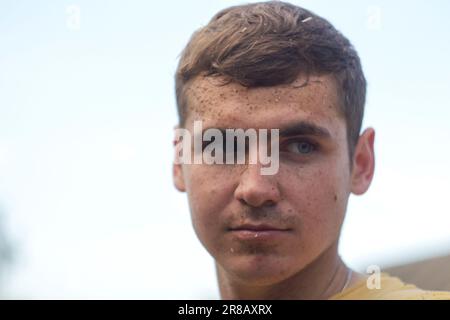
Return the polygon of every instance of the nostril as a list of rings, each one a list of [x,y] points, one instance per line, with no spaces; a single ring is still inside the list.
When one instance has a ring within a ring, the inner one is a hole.
[[[264,205],[265,206],[275,206],[276,204],[276,202],[271,200],[269,200],[265,202]]]
[[[255,207],[271,207],[276,206],[277,203],[276,202],[272,200],[268,200],[258,204],[253,201],[245,201],[247,200],[240,198],[242,199],[238,199],[241,204],[246,206]]]

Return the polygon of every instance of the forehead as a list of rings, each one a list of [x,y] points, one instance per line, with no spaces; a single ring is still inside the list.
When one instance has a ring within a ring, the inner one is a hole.
[[[225,85],[218,79],[210,77],[198,77],[194,79],[186,91],[187,96],[188,108],[186,123],[186,127],[190,127],[195,120],[202,120],[205,127],[240,128],[280,128],[289,123],[296,121],[307,121],[328,128],[330,132],[338,130],[344,121],[340,111],[336,82],[332,76],[325,75],[323,76],[310,76],[308,83],[305,85],[306,78],[301,76],[292,83],[270,87],[257,87],[249,88],[233,82]]]

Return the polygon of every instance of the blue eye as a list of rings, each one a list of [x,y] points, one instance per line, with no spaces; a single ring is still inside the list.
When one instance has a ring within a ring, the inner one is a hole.
[[[308,154],[312,152],[316,149],[316,146],[314,144],[307,141],[295,141],[290,143],[289,143],[287,147],[288,151],[299,154],[304,154],[302,155]]]

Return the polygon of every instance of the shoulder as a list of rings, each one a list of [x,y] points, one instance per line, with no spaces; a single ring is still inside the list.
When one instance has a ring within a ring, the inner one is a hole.
[[[450,300],[450,292],[446,291],[424,291],[416,295],[414,295],[409,299],[420,300]]]
[[[444,291],[433,291],[421,289],[412,284],[405,283],[400,279],[396,277],[393,277],[386,273],[382,273],[380,279],[378,287],[370,285],[370,278],[363,279],[353,286],[342,292],[332,297],[333,300],[450,300],[450,292]]]

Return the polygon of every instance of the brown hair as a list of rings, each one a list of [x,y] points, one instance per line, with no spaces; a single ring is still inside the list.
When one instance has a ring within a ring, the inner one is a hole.
[[[337,82],[339,94],[342,102],[339,110],[346,120],[350,160],[358,139],[363,117],[366,91],[366,82],[358,55],[349,41],[326,20],[303,8],[282,1],[269,1],[229,7],[218,12],[207,25],[195,31],[182,53],[175,76],[176,96],[180,126],[184,126],[188,108],[186,93],[189,81],[198,75],[219,76],[247,87],[268,86],[291,83],[301,74],[333,74]]]

